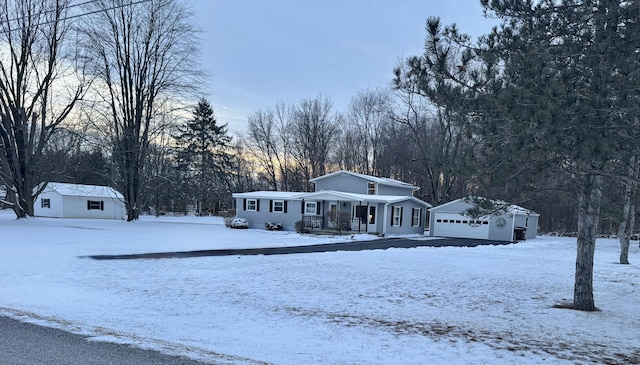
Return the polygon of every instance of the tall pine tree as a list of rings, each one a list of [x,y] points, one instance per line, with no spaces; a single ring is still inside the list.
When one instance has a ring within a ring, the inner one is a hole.
[[[219,209],[217,205],[227,190],[227,173],[231,163],[231,157],[228,151],[232,137],[228,135],[227,124],[218,125],[213,109],[207,100],[202,98],[198,103],[193,112],[193,118],[177,128],[177,133],[174,135],[179,166],[183,171],[186,177],[185,186],[196,203],[198,213],[203,214],[208,211],[213,211]]]
[[[565,188],[574,195],[578,211],[578,236],[573,308],[581,310],[596,310],[593,295],[593,258],[605,176],[625,176],[629,170],[623,163],[631,153],[637,155],[638,121],[638,60],[640,56],[637,45],[639,8],[638,2],[620,0],[481,0],[486,10],[503,20],[503,25],[473,44],[454,27],[441,28],[437,19],[429,19],[424,57],[409,59],[405,78],[413,82],[423,95],[434,100],[445,100],[446,106],[467,115],[471,133],[478,142],[479,180],[492,187],[512,186],[524,190],[537,190]],[[453,91],[460,96],[458,100],[444,99],[432,92],[434,84],[451,95]],[[538,179],[542,173],[555,176],[564,186],[544,186],[552,179]],[[527,184],[528,180],[539,184]]]
[[[479,106],[483,114],[480,131],[489,145],[502,151],[502,156],[509,156],[515,167],[525,165],[555,169],[572,185],[578,208],[578,230],[573,309],[596,310],[593,294],[593,260],[603,194],[605,176],[624,176],[629,172],[621,163],[629,153],[637,151],[633,141],[638,137],[637,115],[638,109],[637,100],[628,97],[638,93],[637,75],[638,46],[630,39],[637,39],[638,3],[621,0],[580,1],[576,0],[530,2],[522,1],[493,0],[490,5],[484,0],[489,9],[505,21],[503,28],[489,36],[497,42],[488,48],[488,53],[504,61],[504,72]]]

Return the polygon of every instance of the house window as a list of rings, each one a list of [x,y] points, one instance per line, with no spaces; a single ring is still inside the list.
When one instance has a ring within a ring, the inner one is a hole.
[[[48,198],[44,199],[41,199],[41,207],[44,208],[50,208],[50,199]]]
[[[401,226],[402,216],[402,207],[397,206],[393,206],[392,209],[392,217],[391,226],[392,226],[396,227]]]
[[[316,215],[317,213],[317,202],[305,202],[305,214],[310,215]]]
[[[274,200],[272,203],[272,211],[278,213],[284,213],[284,201],[282,200]]]
[[[88,200],[87,203],[87,209],[90,210],[104,210],[104,201],[96,201]]]
[[[246,202],[246,210],[249,211],[257,211],[257,200],[255,199],[247,199]]]
[[[369,182],[368,185],[368,195],[376,195],[376,183],[374,182]]]
[[[412,226],[416,227],[421,225],[421,217],[422,209],[418,208],[413,208],[412,211]]]

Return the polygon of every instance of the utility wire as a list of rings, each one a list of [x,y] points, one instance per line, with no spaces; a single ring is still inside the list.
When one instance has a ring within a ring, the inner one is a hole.
[[[118,5],[111,7],[83,13],[68,16],[55,20],[40,22],[36,24],[31,25],[17,28],[13,29],[8,29],[8,31],[12,31],[23,30],[31,27],[35,27],[64,21],[98,13],[117,9],[135,5],[152,1],[153,0],[139,0],[126,4]],[[91,3],[98,1],[99,0],[92,0],[73,6],[78,6]],[[8,22],[26,18],[26,16],[17,18],[6,21]],[[51,10],[43,13],[49,12],[53,12],[55,10]],[[66,7],[68,8],[72,6]]]
[[[94,3],[99,1],[101,0],[91,0],[76,4],[70,4],[63,8],[61,9],[69,9],[89,4]],[[27,16],[21,16],[15,18],[6,20],[7,23],[16,21],[21,20],[27,18]],[[38,14],[46,14],[51,13],[57,11],[54,9],[50,10],[46,10]],[[1,21],[0,21],[1,24],[3,22]]]

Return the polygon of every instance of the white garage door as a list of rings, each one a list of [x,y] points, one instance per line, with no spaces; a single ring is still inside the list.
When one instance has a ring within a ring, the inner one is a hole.
[[[471,218],[463,216],[459,214],[449,213],[435,213],[434,236],[446,237],[467,238],[488,239],[489,235],[489,219],[474,220]]]

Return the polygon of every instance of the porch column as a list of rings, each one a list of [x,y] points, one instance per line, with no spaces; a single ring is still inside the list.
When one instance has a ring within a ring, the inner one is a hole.
[[[383,226],[382,233],[383,237],[386,237],[386,229],[388,221],[387,220],[387,212],[389,204],[390,203],[385,203],[384,207],[383,218]]]
[[[369,232],[368,227],[369,223],[369,219],[370,209],[369,202],[367,202],[367,208],[365,214],[365,222],[366,220],[365,229],[365,233],[367,233]]]

